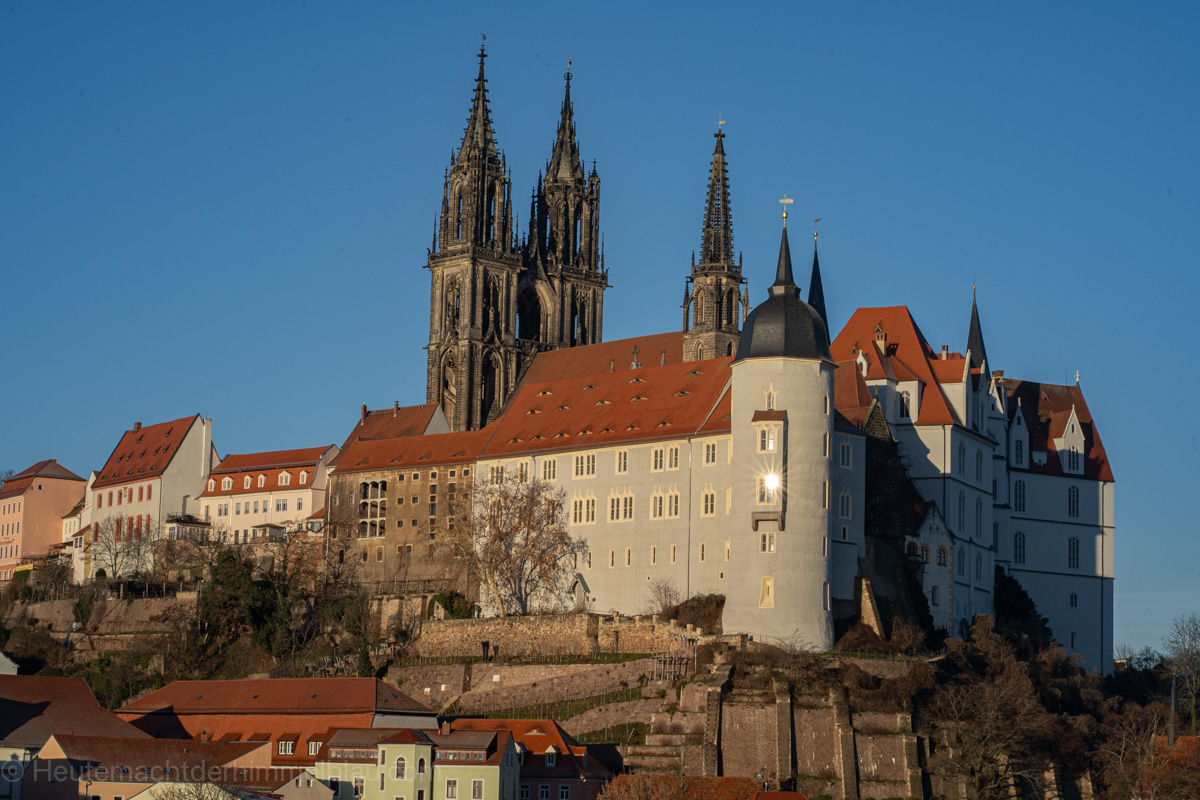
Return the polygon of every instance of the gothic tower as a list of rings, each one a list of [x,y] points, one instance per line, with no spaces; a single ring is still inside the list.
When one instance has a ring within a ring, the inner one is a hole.
[[[523,343],[536,343],[539,350],[597,343],[602,339],[603,294],[608,285],[599,232],[600,180],[594,165],[590,173],[585,172],[576,139],[570,90],[571,74],[568,66],[565,91],[556,138],[544,177],[540,176],[533,198],[528,241],[526,245],[526,272],[519,288],[518,305],[518,334]]]
[[[497,415],[516,382],[519,366],[519,347],[516,336],[517,292],[522,266],[512,218],[510,177],[503,154],[497,150],[488,105],[484,67],[486,53],[481,45],[478,75],[467,125],[458,154],[451,152],[451,165],[445,177],[442,202],[427,266],[431,273],[430,333],[428,349],[427,402],[440,402],[453,431],[481,428]]]
[[[723,145],[724,133],[718,129],[710,173],[699,264],[693,252],[691,275],[687,278],[683,306],[683,359],[698,360],[735,354],[740,340],[740,325],[749,309],[749,299],[744,288],[740,262],[734,262],[732,224],[727,170]]]

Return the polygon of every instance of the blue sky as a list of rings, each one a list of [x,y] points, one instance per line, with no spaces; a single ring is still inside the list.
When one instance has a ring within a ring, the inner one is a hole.
[[[51,456],[82,475],[102,465],[124,428],[199,412],[212,419],[221,454],[342,442],[363,404],[423,403],[428,281],[423,266],[445,170],[468,111],[481,31],[487,31],[489,88],[495,131],[512,170],[515,207],[526,224],[529,193],[553,143],[567,57],[574,59],[573,93],[581,152],[603,178],[601,221],[612,285],[606,300],[605,339],[675,329],[690,253],[697,248],[714,123],[725,118],[735,235],[755,301],[763,299],[778,245],[779,197],[794,197],[793,221],[821,217],[821,257],[831,324],[836,331],[858,306],[908,304],[932,344],[963,350],[975,282],[990,356],[1009,376],[1066,383],[1077,370],[1117,475],[1117,642],[1157,645],[1174,614],[1200,608],[1200,537],[1183,501],[1196,489],[1198,445],[1184,401],[1200,391],[1193,351],[1200,267],[1196,87],[1200,8],[1188,3],[678,4],[577,4],[237,3],[11,2],[0,8],[0,298],[5,339],[0,402],[0,468],[18,469]],[[803,253],[809,225],[793,226],[793,247]]]

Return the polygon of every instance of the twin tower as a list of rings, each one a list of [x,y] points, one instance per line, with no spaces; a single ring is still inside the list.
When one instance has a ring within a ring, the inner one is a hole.
[[[497,148],[489,111],[484,64],[487,55],[481,46],[472,106],[460,148],[452,153],[427,265],[432,275],[426,401],[441,404],[453,431],[480,429],[498,416],[528,363],[540,351],[598,343],[602,340],[604,292],[609,286],[599,222],[601,181],[595,168],[585,170],[576,139],[568,69],[561,115],[551,156],[533,192],[527,237],[521,242],[515,225],[510,175],[503,152]],[[735,261],[723,132],[718,131],[709,179],[700,260],[694,257],[684,296],[683,358],[693,360],[731,355],[737,351],[741,324],[750,308],[740,261]]]

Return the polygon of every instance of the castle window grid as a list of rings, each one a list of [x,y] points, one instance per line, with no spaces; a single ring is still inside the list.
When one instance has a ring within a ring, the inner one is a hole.
[[[595,453],[577,454],[574,459],[574,470],[573,477],[577,478],[595,476],[596,457]]]
[[[1019,480],[1015,482],[1013,492],[1013,502],[1014,510],[1020,512],[1025,512],[1026,508],[1026,487],[1024,481]]]
[[[616,474],[626,474],[628,471],[628,451],[624,449],[616,451]]]
[[[849,492],[843,491],[839,497],[839,514],[842,519],[851,519],[852,503],[852,498]]]
[[[1019,564],[1025,564],[1026,554],[1026,541],[1024,532],[1017,531],[1014,535],[1014,563]]]
[[[710,517],[715,515],[715,506],[716,496],[714,491],[707,490],[702,493],[702,507],[701,516],[706,517]]]
[[[1079,569],[1079,541],[1078,537],[1071,536],[1068,541],[1068,569]]]
[[[1071,486],[1068,491],[1068,516],[1072,518],[1079,518],[1079,491],[1077,487]]]
[[[651,470],[654,472],[658,472],[663,471],[665,464],[665,450],[661,447],[657,447],[652,449],[652,459]]]

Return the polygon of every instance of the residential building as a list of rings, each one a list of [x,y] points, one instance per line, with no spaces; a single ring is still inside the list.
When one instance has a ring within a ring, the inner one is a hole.
[[[0,489],[0,586],[12,579],[15,570],[22,564],[32,564],[35,560],[46,557],[54,546],[61,542],[62,517],[83,497],[85,480],[62,466],[53,458],[36,463],[4,481]]]
[[[218,457],[212,441],[212,421],[197,415],[147,426],[138,423],[125,432],[89,489],[87,498],[91,529],[83,541],[91,576],[101,572],[110,577],[148,571],[154,567],[153,543],[162,538],[164,521],[172,514],[194,514],[209,474]]]
[[[435,727],[437,722],[435,712],[376,678],[297,678],[194,681],[176,681],[118,709],[116,715],[143,731],[160,738],[191,738],[199,740],[268,741],[272,744],[271,764],[279,767],[312,766],[331,729],[368,728]]]
[[[339,450],[334,444],[321,447],[258,453],[227,455],[212,471],[200,496],[196,516],[212,523],[229,541],[246,544],[257,538],[269,537],[272,531],[280,533],[301,531],[310,514],[324,507],[328,471]]]
[[[519,785],[518,798],[549,798],[553,800],[595,800],[614,776],[604,764],[589,754],[587,746],[578,744],[555,720],[501,719],[462,719],[450,722],[453,731],[507,731],[516,743],[519,767]]]

